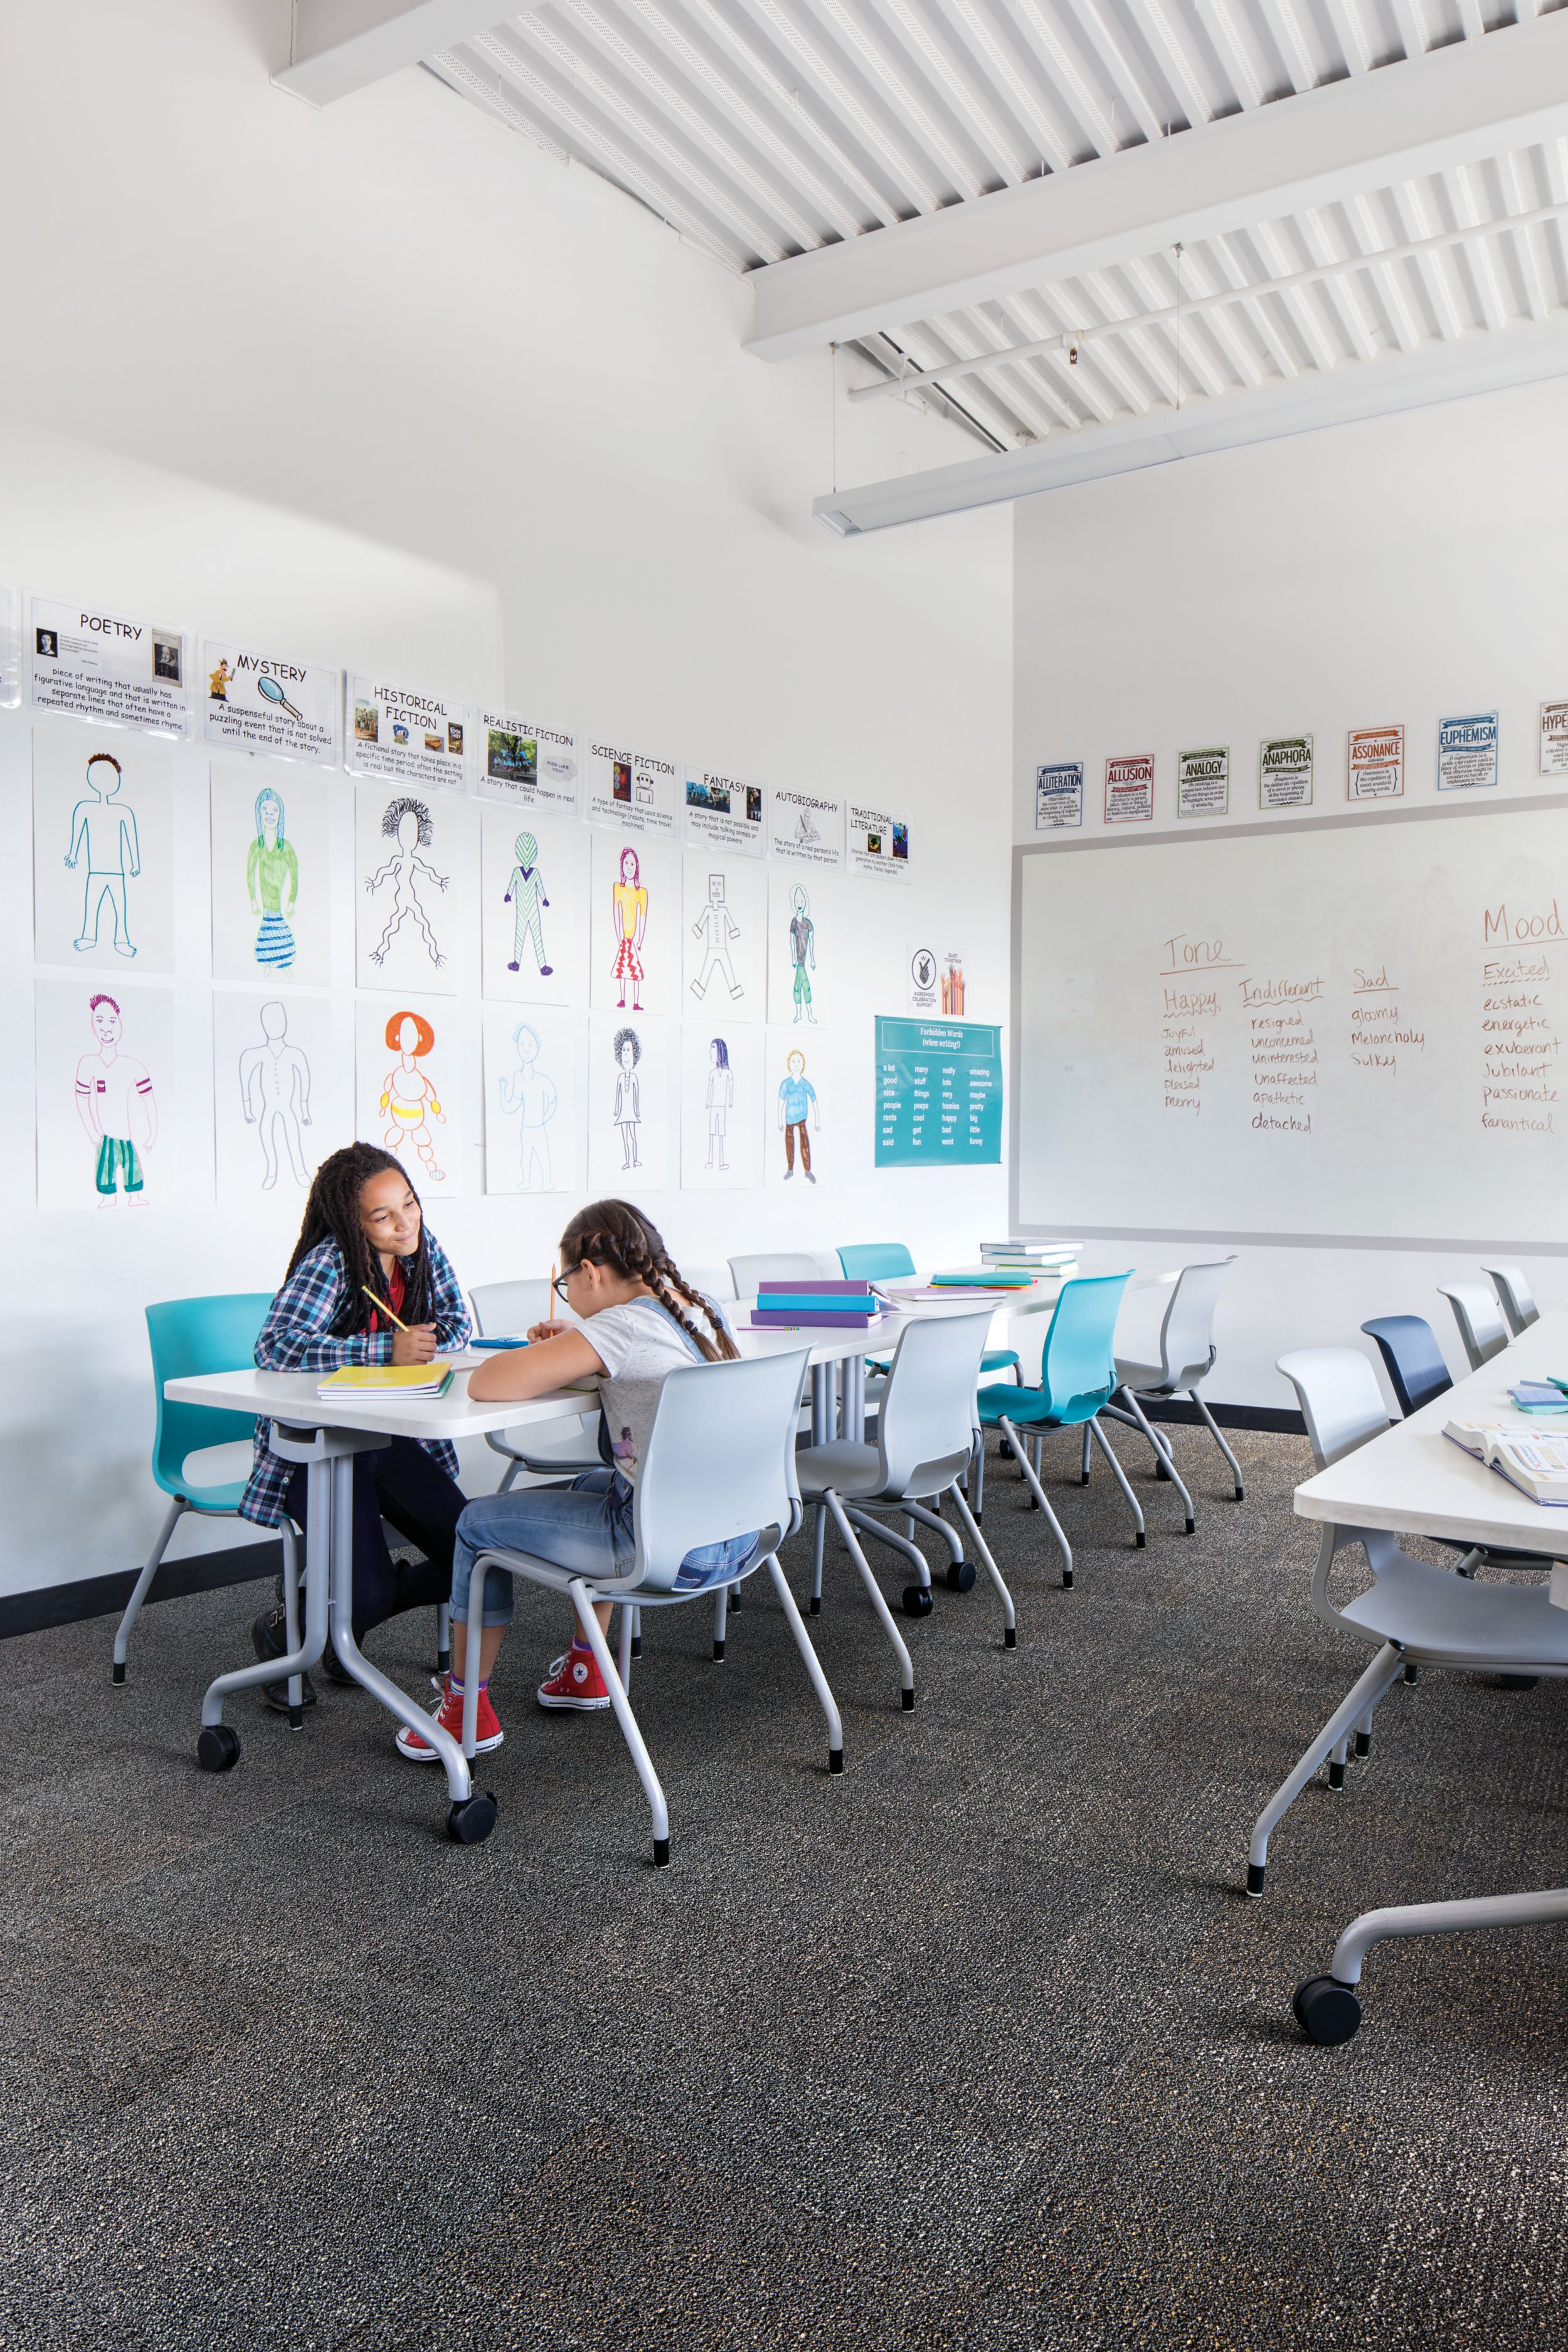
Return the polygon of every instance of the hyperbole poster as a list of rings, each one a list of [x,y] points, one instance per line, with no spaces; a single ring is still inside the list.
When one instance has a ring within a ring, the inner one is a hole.
[[[1263,740],[1259,746],[1258,806],[1265,809],[1310,804],[1312,798],[1313,739],[1310,734]]]
[[[1568,701],[1546,702],[1540,706],[1539,734],[1539,773],[1542,775],[1558,775],[1568,773]]]
[[[472,801],[444,794],[416,795],[363,786],[355,792],[356,983],[363,988],[405,992],[411,987],[448,996],[473,992],[477,978],[479,807]]]
[[[356,1003],[355,1100],[357,1135],[395,1153],[420,1192],[467,1192],[479,1190],[477,1131],[471,1119],[478,1090],[478,1045],[474,1007],[437,998],[411,996]]]
[[[910,830],[907,821],[865,804],[850,802],[847,819],[849,864],[854,870],[892,879],[908,880],[910,872]]]
[[[71,599],[30,593],[26,601],[25,658],[29,699],[34,709],[81,720],[141,730],[149,733],[184,738],[190,734],[193,709],[191,685],[192,640],[180,629]]]
[[[1176,758],[1177,818],[1228,813],[1229,747],[1211,747],[1180,751]]]
[[[215,749],[263,754],[281,760],[336,769],[342,761],[342,670],[258,649],[208,638],[203,641],[201,668],[205,691],[201,704],[203,739]]]
[[[1084,803],[1084,769],[1081,761],[1039,764],[1036,770],[1035,793],[1035,829],[1045,830],[1082,827]]]
[[[500,1193],[541,1193],[578,1191],[583,1185],[588,1015],[574,1007],[486,1003],[483,1008],[486,1190]]]
[[[40,962],[158,974],[173,971],[173,756],[169,746],[127,735],[110,745],[101,737],[35,728],[32,740],[35,960]]]
[[[1106,824],[1152,820],[1155,757],[1152,753],[1106,759],[1104,786],[1104,821]]]
[[[742,1190],[753,1182],[759,1106],[758,1080],[760,1045],[758,1031],[731,1023],[721,1011],[709,1022],[687,1021],[681,1032],[680,1117],[680,1183],[686,1190]]]
[[[575,732],[481,709],[477,717],[477,789],[482,798],[504,802],[526,811],[574,816],[578,811],[581,785],[580,745]]]
[[[1402,725],[1351,730],[1347,740],[1347,797],[1352,800],[1376,799],[1403,796],[1405,788],[1405,731]]]
[[[485,996],[550,1004],[583,1003],[587,992],[590,921],[590,835],[574,818],[512,806],[481,806],[483,988]]]
[[[627,839],[620,831],[598,830],[592,835],[591,1005],[630,1013],[673,1013],[679,1003],[682,961],[679,866],[674,852],[663,842],[644,838]]]
[[[588,1184],[593,1191],[629,1196],[668,1189],[670,1171],[670,1132],[677,1088],[676,1025],[668,1020],[616,1012],[590,1015],[587,1084],[588,1122]]]
[[[320,1160],[354,1137],[352,1089],[336,1062],[332,1001],[325,996],[218,991],[213,996],[214,1092],[216,1179],[219,1200],[294,1197],[307,1189]]]
[[[352,774],[401,782],[425,790],[461,793],[466,789],[467,709],[464,705],[427,692],[355,676],[348,679],[348,723],[343,762]]]
[[[684,768],[684,839],[689,848],[705,848],[756,858],[763,857],[765,848],[764,798],[763,786],[689,761]]]
[[[211,772],[211,896],[213,973],[216,979],[253,981],[284,977],[310,987],[330,985],[331,898],[329,800],[325,779],[269,777],[264,772],[215,764]]]
[[[763,908],[765,902],[763,871],[749,861],[714,852],[688,851],[683,861],[682,1012],[689,1019],[700,1009],[723,1010],[729,1021],[748,1023],[763,1018],[762,990]]]
[[[584,813],[590,822],[644,838],[673,841],[677,835],[680,778],[679,763],[671,755],[618,745],[602,739],[591,741],[586,764]]]
[[[769,797],[769,838],[772,857],[777,862],[828,872],[842,871],[845,858],[845,802],[839,797],[786,788],[773,788]]]
[[[1493,711],[1442,719],[1438,725],[1438,792],[1492,787],[1498,783],[1499,714]]]

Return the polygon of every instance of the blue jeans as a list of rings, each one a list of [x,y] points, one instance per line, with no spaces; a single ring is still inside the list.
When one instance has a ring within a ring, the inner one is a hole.
[[[635,1557],[633,1490],[618,1473],[606,1468],[579,1475],[571,1486],[519,1489],[469,1502],[458,1521],[449,1610],[454,1622],[468,1623],[472,1570],[479,1554],[488,1549],[529,1551],[574,1574],[592,1578],[630,1573]],[[694,1591],[724,1581],[751,1559],[760,1539],[755,1532],[693,1549],[683,1559],[675,1590]],[[491,1570],[485,1580],[480,1622],[487,1627],[508,1625],[513,1614],[515,1589],[513,1577]]]

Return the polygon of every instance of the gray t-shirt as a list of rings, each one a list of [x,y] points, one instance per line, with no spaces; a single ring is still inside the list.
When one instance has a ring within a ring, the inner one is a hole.
[[[616,1466],[630,1485],[637,1483],[663,1381],[670,1371],[702,1359],[689,1339],[660,1302],[644,1297],[600,1310],[584,1321],[583,1333],[606,1369],[598,1389]],[[717,1328],[731,1328],[721,1306],[703,1297]],[[696,1328],[703,1329],[701,1318],[687,1309]]]

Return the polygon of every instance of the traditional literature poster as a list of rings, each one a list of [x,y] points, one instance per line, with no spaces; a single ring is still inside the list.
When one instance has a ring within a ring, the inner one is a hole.
[[[677,761],[661,753],[618,747],[605,740],[591,741],[586,764],[584,814],[591,822],[643,837],[673,840],[678,830],[681,771]]]
[[[964,1013],[966,995],[963,956],[961,949],[936,947],[923,941],[910,944],[906,951],[906,992],[908,1010],[911,1013],[960,1017]]]
[[[844,866],[845,803],[841,798],[784,788],[773,788],[769,796],[770,848],[773,857],[782,863],[837,872]]]
[[[166,745],[128,738],[110,749],[101,738],[35,729],[32,735],[35,961],[107,971],[166,973],[173,971],[173,756]]]
[[[342,672],[224,641],[204,639],[200,664],[202,736],[212,748],[261,753],[279,759],[335,768],[342,762]]]
[[[1550,702],[1540,706],[1539,773],[1544,776],[1568,773],[1568,702]]]
[[[1037,830],[1082,827],[1084,799],[1084,769],[1082,761],[1041,764],[1036,768],[1035,797],[1035,822]]]
[[[542,1193],[581,1191],[584,1181],[584,1083],[586,1076],[587,1014],[579,1009],[555,1005],[510,1005],[488,1003],[483,1007],[486,1191],[497,1193]]]
[[[828,875],[818,876],[774,862],[769,873],[768,974],[768,1021],[809,1030],[835,1008],[833,982],[842,935],[841,885]]]
[[[15,588],[0,586],[0,708],[15,708],[20,701],[20,600]]]
[[[466,706],[424,692],[352,675],[348,681],[345,766],[352,774],[394,781],[427,790],[460,793],[466,789],[466,746],[468,718]]]
[[[591,960],[590,1004],[607,1011],[667,1014],[677,1012],[682,990],[680,868],[674,852],[662,841],[600,829],[592,835],[590,949]]]
[[[324,988],[331,984],[331,873],[328,789],[324,780],[270,776],[215,763],[211,774],[211,885],[213,973],[217,981],[284,982]]]
[[[213,997],[214,1092],[217,1191],[219,1201],[259,1200],[270,1194],[295,1201],[304,1193],[323,1157],[354,1139],[351,1087],[340,1080],[334,1055],[331,999],[279,991],[275,995],[218,992]]]
[[[529,810],[576,815],[581,786],[581,749],[576,733],[481,709],[477,717],[477,788],[481,796]]]
[[[909,877],[910,837],[908,823],[869,806],[851,803],[847,808],[847,833],[849,863],[853,870],[906,881]]]
[[[1347,798],[1353,800],[1367,800],[1403,796],[1405,788],[1405,732],[1403,725],[1350,730],[1347,740]]]
[[[638,1015],[628,1013],[590,1014],[587,1082],[588,1126],[588,1184],[593,1192],[632,1197],[668,1188],[671,1164],[670,1132],[677,1092],[678,1025],[667,1020]]]
[[[563,1005],[585,1003],[587,990],[590,892],[590,836],[574,817],[519,806],[481,807],[482,993],[487,997]]]
[[[1106,759],[1104,786],[1104,821],[1106,824],[1152,820],[1153,814],[1154,754]]]
[[[356,982],[360,987],[406,992],[411,987],[442,994],[469,993],[475,987],[479,868],[479,807],[470,800],[363,786],[355,793],[355,869]]]
[[[753,1181],[759,1106],[760,1037],[757,1029],[731,1024],[717,1011],[710,1021],[684,1023],[680,1041],[680,1184],[684,1190],[747,1190]]]
[[[763,1020],[764,875],[752,862],[710,851],[688,849],[683,863],[682,1013],[689,1019],[721,1011],[731,1024]]]
[[[471,1192],[479,1189],[479,1128],[474,1117],[478,1089],[478,1055],[473,1007],[427,996],[360,1001],[356,1005],[356,1135],[394,1153],[420,1194]]]
[[[683,768],[684,837],[688,848],[707,847],[760,858],[765,852],[763,787],[689,762]]]
[[[145,1201],[164,1207],[212,1195],[210,1138],[195,1134],[184,1079],[189,1069],[174,990],[83,973],[69,980],[41,977],[35,984],[37,1198],[40,1209],[89,1209],[96,1217],[121,1213]]]
[[[924,1167],[1000,1163],[1002,1153],[1003,1074],[999,1027],[971,1024],[879,1016],[876,1024],[878,1108],[875,1157],[876,1166]]]
[[[1259,746],[1259,807],[1267,809],[1310,804],[1312,798],[1313,739],[1310,734],[1301,736],[1262,740]]]
[[[1227,813],[1230,757],[1229,747],[1212,747],[1178,752],[1176,767],[1177,818]]]
[[[1438,735],[1437,788],[1439,792],[1495,786],[1498,782],[1499,713],[1495,710],[1440,720]]]
[[[24,650],[28,698],[33,708],[84,721],[138,729],[156,734],[184,738],[191,733],[193,639],[178,629],[78,601],[29,593],[26,602]]]

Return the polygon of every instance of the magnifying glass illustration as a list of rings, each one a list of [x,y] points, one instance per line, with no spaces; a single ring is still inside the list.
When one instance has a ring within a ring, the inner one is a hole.
[[[261,697],[278,707],[302,724],[302,716],[288,700],[279,682],[269,675],[263,674],[258,677],[258,688]]]

